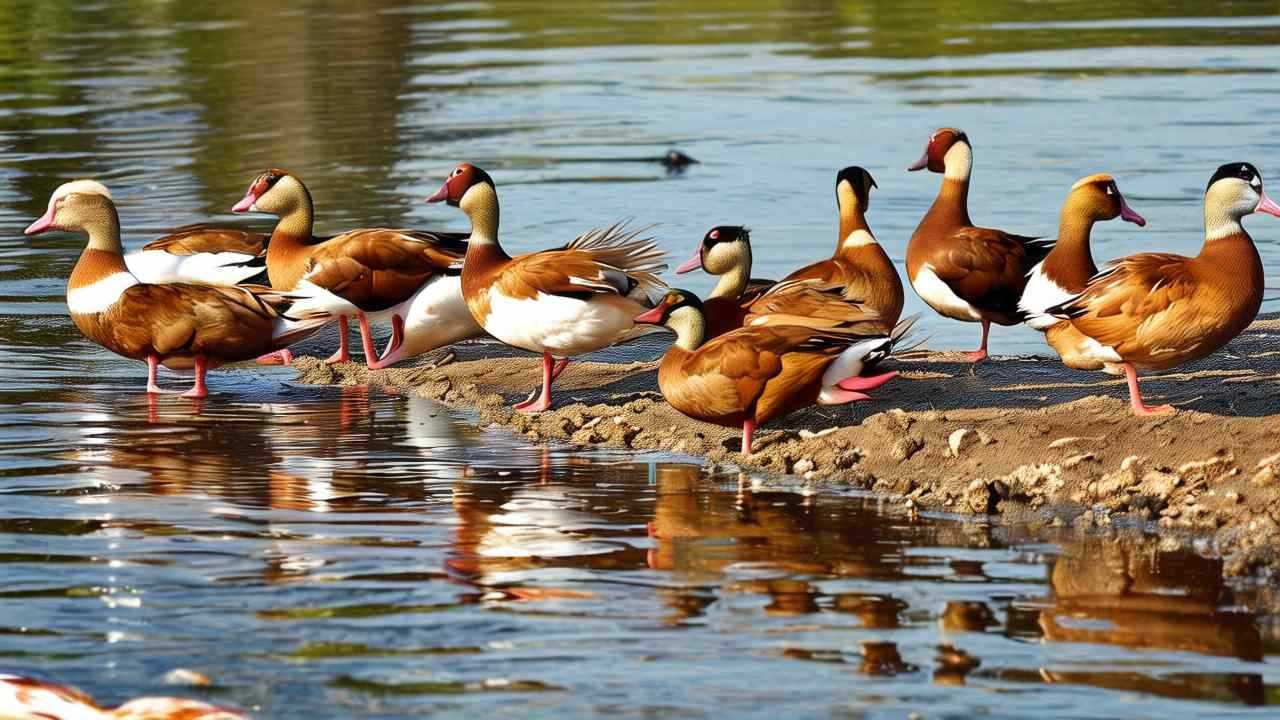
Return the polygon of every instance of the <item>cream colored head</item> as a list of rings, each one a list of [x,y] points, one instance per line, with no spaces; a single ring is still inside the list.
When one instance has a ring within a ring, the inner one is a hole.
[[[1244,216],[1257,212],[1280,216],[1280,206],[1265,195],[1260,173],[1252,164],[1245,162],[1222,164],[1211,178],[1206,189],[1204,210],[1207,239],[1213,240],[1244,232],[1240,222]]]
[[[32,235],[52,230],[77,231],[87,232],[90,236],[90,246],[105,250],[119,251],[119,221],[110,191],[102,184],[94,180],[83,179],[65,183],[57,188],[51,196],[45,214],[26,228],[25,234]]]
[[[682,349],[691,352],[699,348],[704,343],[706,328],[706,320],[704,308],[697,296],[687,290],[671,289],[652,309],[635,318],[635,322],[665,326],[677,335],[675,344]]]
[[[1105,173],[1097,173],[1080,179],[1072,186],[1064,206],[1064,221],[1068,214],[1075,218],[1081,218],[1090,222],[1110,220],[1119,217],[1140,227],[1145,225],[1145,219],[1129,207],[1120,191],[1114,177]]]
[[[309,192],[301,181],[295,176],[283,169],[268,169],[253,180],[243,199],[232,208],[235,213],[259,212],[285,216],[300,210],[311,211],[311,200]]]

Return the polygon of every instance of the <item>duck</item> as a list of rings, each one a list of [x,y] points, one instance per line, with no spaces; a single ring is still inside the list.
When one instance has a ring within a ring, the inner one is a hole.
[[[402,315],[392,315],[392,336],[382,354],[368,365],[372,370],[384,369],[439,348],[465,340],[484,336],[484,331],[472,314],[462,295],[460,272],[450,271],[430,278],[403,306]]]
[[[200,224],[180,227],[168,234],[148,243],[139,250],[125,255],[124,260],[130,272],[142,282],[152,284],[175,282],[194,282],[216,285],[238,285],[264,273],[267,235],[261,233],[235,228],[226,228]]]
[[[1057,242],[1046,258],[1033,268],[1018,306],[1025,315],[1027,325],[1044,333],[1046,341],[1058,354],[1067,367],[1084,370],[1098,370],[1104,366],[1092,353],[1093,342],[1074,328],[1071,323],[1048,314],[1047,309],[1068,300],[1085,289],[1089,280],[1098,272],[1091,253],[1090,234],[1094,223],[1118,218],[1144,228],[1146,220],[1128,205],[1113,176],[1101,172],[1082,178],[1071,187],[1062,209]]]
[[[405,314],[418,293],[432,280],[457,271],[465,250],[465,234],[382,228],[361,228],[327,238],[313,237],[314,205],[309,191],[297,176],[282,169],[268,169],[254,179],[243,198],[231,210],[236,213],[259,212],[277,215],[279,220],[270,237],[265,262],[271,287],[307,296],[297,304],[301,311],[326,313],[337,319],[339,327],[339,349],[325,361],[331,364],[349,361],[348,318],[355,317],[359,324],[366,363],[372,368],[380,357],[375,351],[369,322],[388,319],[403,331]],[[259,358],[262,363],[288,362],[292,359],[287,352],[279,356]]]
[[[148,697],[138,698],[112,709],[103,708],[90,696],[74,687],[18,675],[0,674],[0,717],[16,720],[248,720],[249,716],[232,709],[213,705],[193,699],[174,697]]]
[[[837,280],[818,278],[788,278],[778,282],[751,277],[752,255],[749,229],[743,226],[719,225],[707,231],[693,256],[676,268],[677,275],[701,269],[719,277],[716,285],[706,298],[701,301],[706,319],[706,337],[710,339],[743,326],[787,324],[829,328],[848,327],[861,323],[877,323],[883,326],[883,318],[872,308],[849,296],[844,285]]]
[[[636,317],[636,322],[664,326],[677,336],[660,363],[657,382],[665,399],[679,412],[695,419],[728,427],[742,426],[741,453],[750,455],[755,427],[810,405],[838,405],[871,398],[866,393],[896,377],[896,370],[864,377],[863,372],[889,355],[896,343],[910,327],[912,320],[903,321],[893,334],[867,334],[788,325],[739,328],[709,340],[706,336],[707,318],[702,302],[691,292],[673,288],[651,309]]]
[[[940,128],[930,136],[923,155],[908,171],[927,170],[944,175],[938,195],[909,240],[906,254],[908,278],[914,290],[930,307],[943,316],[961,321],[982,323],[982,337],[979,349],[963,355],[969,362],[980,362],[988,357],[988,340],[991,322],[1008,327],[1022,322],[1024,317],[1018,306],[1030,270],[1045,258],[1053,245],[1053,241],[1012,234],[1001,230],[974,226],[969,216],[967,202],[973,158],[971,145],[966,133],[956,128]]]
[[[73,323],[88,339],[121,356],[148,363],[148,393],[161,393],[156,381],[158,365],[179,369],[194,368],[195,382],[185,397],[207,397],[206,370],[227,363],[250,359],[301,340],[332,320],[328,315],[311,312],[287,315],[293,298],[262,286],[219,286],[188,283],[145,284],[130,272],[123,258],[119,218],[109,189],[94,180],[78,180],[62,184],[52,194],[45,214],[24,230],[28,236],[56,230],[86,233],[88,242],[68,280],[67,303]]]
[[[470,163],[461,163],[450,174],[438,191],[425,200],[430,203],[443,201],[464,211],[472,226],[461,274],[462,294],[471,313],[481,327],[500,342],[543,355],[543,379],[540,392],[512,408],[523,413],[539,413],[551,408],[550,388],[572,357],[602,349],[650,332],[632,321],[652,304],[650,295],[666,287],[657,274],[666,269],[662,252],[652,239],[638,237],[643,230],[629,231],[620,225],[590,231],[560,247],[512,257],[501,248],[498,233],[500,212],[496,187],[488,172]]]
[[[1263,265],[1252,239],[1241,223],[1245,216],[1258,212],[1280,217],[1280,207],[1264,193],[1261,173],[1249,162],[1237,162],[1221,165],[1209,180],[1204,197],[1205,239],[1199,254],[1193,258],[1169,253],[1139,253],[1110,262],[1088,281],[1084,289],[1064,302],[1046,309],[1048,315],[1070,322],[1073,328],[1091,341],[1090,351],[1106,372],[1126,376],[1132,412],[1137,416],[1161,415],[1176,412],[1171,405],[1149,407],[1142,401],[1136,370],[1162,370],[1203,358],[1224,346],[1252,322],[1260,308],[1264,289]]]
[[[887,329],[896,326],[904,307],[904,291],[900,276],[892,261],[872,233],[865,217],[870,205],[870,190],[878,186],[869,172],[860,166],[848,166],[837,172],[835,188],[839,218],[839,242],[832,257],[803,267],[787,275],[783,280],[803,280],[812,279],[837,283],[844,287],[846,297],[855,298],[864,306],[878,313]]]

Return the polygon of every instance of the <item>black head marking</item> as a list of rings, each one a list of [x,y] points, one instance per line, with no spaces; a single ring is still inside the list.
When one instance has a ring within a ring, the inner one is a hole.
[[[1249,184],[1257,190],[1261,191],[1262,183],[1261,175],[1252,163],[1244,162],[1234,162],[1220,166],[1209,181],[1206,190],[1219,180],[1228,179],[1239,179]]]
[[[740,240],[749,243],[750,237],[749,229],[744,226],[716,226],[707,232],[703,240],[703,247],[708,250],[721,243],[732,242]]]

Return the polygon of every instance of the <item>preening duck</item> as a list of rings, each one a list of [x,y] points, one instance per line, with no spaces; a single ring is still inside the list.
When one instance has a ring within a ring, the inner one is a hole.
[[[1032,270],[1019,304],[1028,325],[1045,333],[1046,341],[1059,355],[1067,366],[1077,369],[1101,369],[1102,363],[1095,357],[1093,341],[1076,330],[1071,323],[1048,314],[1048,309],[1070,299],[1085,289],[1089,280],[1097,273],[1090,247],[1090,235],[1094,223],[1118,218],[1145,227],[1146,220],[1128,205],[1111,175],[1095,174],[1081,179],[1072,186],[1061,211],[1061,220],[1056,244],[1047,257]]]
[[[194,699],[171,697],[146,697],[133,700],[113,709],[107,709],[100,706],[89,696],[76,688],[18,675],[0,675],[0,717],[16,720],[247,720],[248,716],[231,709],[212,705]]]
[[[521,412],[541,412],[551,407],[550,388],[571,357],[598,350],[647,332],[632,321],[651,304],[648,294],[666,287],[656,275],[666,268],[661,251],[651,239],[642,239],[616,225],[603,230],[593,230],[560,247],[511,258],[498,243],[499,206],[495,183],[485,171],[466,162],[458,166],[428,202],[444,201],[465,211],[472,227],[461,278],[463,295],[474,318],[487,332],[505,344],[543,354],[543,384],[538,396],[514,406]]]
[[[1162,253],[1144,253],[1115,260],[1090,279],[1081,293],[1047,310],[1049,315],[1069,321],[1074,328],[1092,341],[1092,358],[1113,374],[1123,373],[1127,378],[1132,409],[1137,416],[1173,412],[1172,406],[1148,407],[1142,402],[1135,369],[1164,369],[1205,357],[1225,345],[1252,322],[1260,307],[1264,287],[1263,268],[1255,245],[1241,223],[1243,217],[1257,211],[1280,217],[1280,207],[1264,194],[1261,175],[1251,163],[1239,162],[1222,165],[1210,179],[1205,195],[1205,242],[1196,258]]]
[[[948,318],[983,324],[980,349],[965,355],[974,362],[986,359],[990,324],[1015,325],[1022,321],[1023,315],[1017,307],[1030,270],[1048,254],[1053,242],[1017,235],[995,229],[975,227],[969,217],[967,202],[972,164],[972,148],[966,134],[958,129],[942,128],[932,134],[921,159],[907,168],[911,171],[926,169],[944,176],[940,192],[908,242],[906,259],[909,280],[917,294],[937,312]]]
[[[417,293],[442,276],[459,273],[456,266],[465,252],[464,234],[381,228],[358,229],[328,238],[313,238],[314,205],[310,193],[300,179],[284,170],[271,169],[256,177],[243,199],[232,208],[235,213],[264,212],[280,217],[269,241],[266,257],[267,273],[273,288],[308,296],[298,304],[303,310],[328,313],[339,320],[340,347],[326,362],[345,362],[350,360],[347,319],[354,316],[359,323],[366,363],[373,368],[379,359],[373,345],[369,322],[387,318],[393,323],[393,338],[385,355],[394,355],[395,333],[403,332],[404,318]]]
[[[144,284],[129,271],[123,259],[118,215],[107,187],[88,179],[63,184],[52,195],[46,213],[26,229],[27,236],[54,230],[85,232],[89,241],[69,279],[67,301],[72,320],[87,338],[124,357],[148,362],[148,392],[161,392],[156,383],[157,366],[195,369],[195,382],[187,397],[206,397],[205,374],[208,368],[278,350],[307,336],[332,319],[327,315],[315,313],[284,315],[291,299],[269,288],[216,286],[184,283]]]
[[[744,226],[715,226],[708,231],[693,256],[677,268],[677,273],[685,273],[700,268],[720,278],[701,306],[706,320],[706,337],[710,339],[743,326],[778,325],[797,325],[819,328],[851,328],[858,325],[885,327],[882,317],[873,308],[850,296],[845,285],[837,279],[812,278],[778,281],[751,279],[752,253],[749,231]]]
[[[872,234],[866,219],[866,213],[869,208],[871,188],[878,187],[869,172],[857,165],[841,169],[836,177],[835,191],[839,216],[839,242],[833,257],[806,266],[789,274],[783,280],[798,280],[815,279],[843,286],[845,296],[854,299],[879,314],[888,330],[898,323],[904,304],[904,292],[900,277],[888,255]]]
[[[205,225],[188,225],[180,228],[145,245],[142,249],[125,255],[124,259],[129,271],[142,282],[153,284],[176,282],[197,282],[216,285],[236,285],[264,272],[267,235],[260,233],[232,228],[222,228]]]
[[[676,340],[661,362],[658,377],[660,390],[668,402],[682,413],[696,419],[730,427],[742,425],[742,454],[750,454],[754,429],[772,419],[813,404],[832,405],[870,399],[866,392],[883,384],[898,374],[892,371],[864,377],[862,371],[887,356],[914,320],[903,321],[893,334],[870,334],[784,325],[739,328],[709,340],[705,337],[707,321],[702,303],[690,292],[673,289],[652,309],[637,317],[635,321],[666,326],[676,333]]]

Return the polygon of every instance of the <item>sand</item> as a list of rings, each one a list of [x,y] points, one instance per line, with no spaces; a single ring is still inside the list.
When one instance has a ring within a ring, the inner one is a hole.
[[[1143,377],[1144,398],[1151,404],[1170,402],[1181,410],[1174,416],[1138,419],[1130,413],[1124,381],[1101,373],[1071,371],[1049,357],[1000,357],[976,366],[961,362],[955,353],[919,351],[888,362],[903,375],[874,392],[876,400],[832,408],[812,408],[775,421],[758,431],[755,452],[746,458],[739,453],[739,431],[690,420],[666,404],[657,392],[656,367],[668,337],[654,335],[571,364],[556,385],[554,410],[532,417],[514,413],[506,406],[527,396],[540,380],[540,358],[487,341],[464,343],[383,371],[370,371],[362,364],[327,365],[307,356],[296,362],[303,383],[393,386],[418,393],[452,407],[476,410],[480,423],[504,425],[535,440],[672,452],[703,457],[711,463],[794,476],[805,483],[839,483],[890,495],[909,513],[928,511],[987,515],[1102,534],[1146,528],[1227,559],[1228,575],[1280,570],[1280,315],[1262,317],[1228,347],[1199,363]]]

